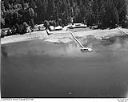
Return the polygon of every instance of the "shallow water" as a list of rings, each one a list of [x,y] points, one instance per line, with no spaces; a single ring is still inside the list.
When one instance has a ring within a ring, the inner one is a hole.
[[[1,86],[2,92],[2,97],[127,97],[128,91],[128,43],[127,39],[123,40],[117,38],[112,42],[108,40],[102,41],[96,39],[92,37],[88,41],[88,46],[93,47],[93,52],[84,52],[86,53],[81,52],[78,46],[73,42],[66,44],[57,44],[45,42],[41,40],[36,40],[30,41],[11,44],[6,45],[2,46],[2,88]],[[80,39],[85,46],[86,39]]]

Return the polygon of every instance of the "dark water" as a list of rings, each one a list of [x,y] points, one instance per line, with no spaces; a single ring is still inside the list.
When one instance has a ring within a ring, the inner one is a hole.
[[[2,46],[2,82],[1,86],[2,92],[2,97],[127,97],[128,93],[128,44],[127,39],[123,40],[118,39],[114,40],[111,44],[110,41],[99,41],[93,38],[93,42],[89,43],[89,46],[93,47],[94,51],[87,53],[82,53],[79,49],[74,43],[68,44],[55,44],[44,42],[41,40],[37,40],[25,42],[10,44]],[[82,40],[84,44],[84,39],[82,39]]]

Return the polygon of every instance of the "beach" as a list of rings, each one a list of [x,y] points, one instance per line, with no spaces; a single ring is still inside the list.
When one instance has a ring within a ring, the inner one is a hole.
[[[39,98],[46,97],[71,97],[79,97],[77,98],[84,97],[94,98],[103,97],[103,98],[110,97],[110,98],[117,97],[127,97],[128,93],[128,79],[127,81],[128,73],[128,42],[127,38],[122,40],[118,38],[111,43],[104,41],[99,40],[104,37],[104,38],[117,35],[124,34],[114,29],[112,30],[106,30],[107,33],[103,33],[106,31],[100,30],[94,30],[93,32],[89,31],[78,31],[80,32],[74,31],[73,33],[79,40],[84,45],[87,40],[89,42],[88,46],[90,46],[93,50],[93,52],[84,53],[80,51],[80,47],[74,42],[70,34],[71,33],[65,33],[56,32],[55,34],[48,36],[44,33],[37,36],[41,36],[35,39],[27,40],[10,43],[4,40],[2,46],[7,54],[7,56],[2,53],[1,57],[1,61],[2,66],[1,71],[1,79],[2,77],[1,86],[1,92],[2,97],[32,97],[41,97]],[[122,30],[127,32],[127,29]],[[45,37],[41,37],[45,35]],[[26,38],[21,38],[24,39]]]

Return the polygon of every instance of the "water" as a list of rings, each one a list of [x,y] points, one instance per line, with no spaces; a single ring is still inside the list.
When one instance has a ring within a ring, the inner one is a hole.
[[[36,40],[30,41],[11,44],[5,45],[2,46],[2,77],[1,75],[2,81],[1,85],[2,93],[2,97],[127,97],[128,91],[128,43],[127,39],[114,38],[114,40],[105,40],[101,41],[89,36],[88,45],[94,49],[93,52],[83,53],[80,51],[78,46],[73,42],[66,44],[57,44],[45,42],[41,40]],[[80,39],[85,46],[86,39]]]

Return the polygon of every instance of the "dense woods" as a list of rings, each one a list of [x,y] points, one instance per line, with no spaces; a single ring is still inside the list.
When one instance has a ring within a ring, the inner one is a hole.
[[[2,0],[1,3],[1,7],[2,13],[1,11],[2,16],[1,23],[2,23],[2,27],[7,27],[11,25],[13,25],[14,19],[16,23],[17,22],[21,19],[21,22],[31,20],[29,17],[33,17],[34,21],[34,23],[38,24],[44,22],[44,20],[53,20],[56,22],[60,22],[65,25],[66,25],[71,22],[71,17],[73,17],[75,23],[76,22],[83,22],[89,26],[96,25],[97,25],[101,28],[114,27],[117,25],[119,25],[125,27],[127,26],[128,22],[128,0]],[[28,14],[32,16],[23,17],[25,11],[23,10],[26,6],[27,4],[28,6],[28,7],[32,9],[30,13]]]

